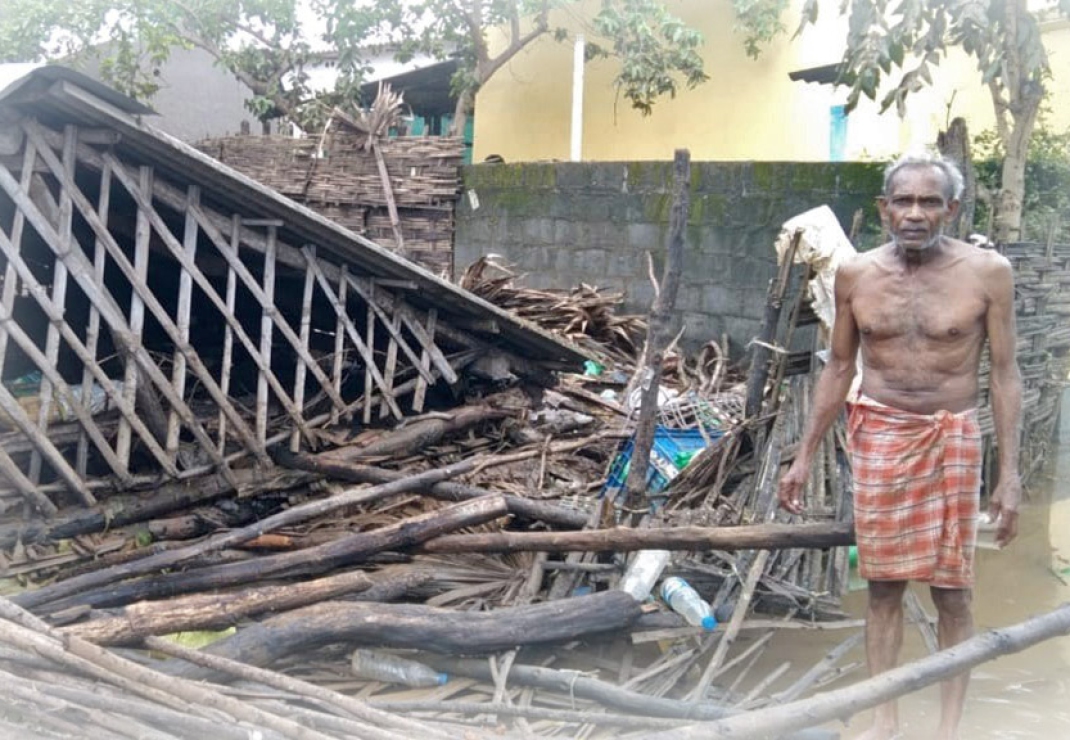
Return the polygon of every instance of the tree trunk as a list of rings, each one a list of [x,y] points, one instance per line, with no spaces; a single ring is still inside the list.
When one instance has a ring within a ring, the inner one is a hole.
[[[1031,124],[1027,135],[1020,124],[1016,123],[1006,147],[1006,152],[1001,171],[1001,186],[996,203],[995,227],[994,240],[999,244],[1013,243],[1020,240],[1023,205],[1025,190],[1025,175],[1029,137],[1033,128]]]
[[[589,635],[617,632],[629,626],[641,613],[641,604],[623,591],[607,592],[532,605],[501,608],[488,612],[471,612],[409,604],[394,605],[329,602],[290,612],[251,626],[206,648],[205,652],[256,666],[272,665],[286,655],[308,652],[324,645],[342,642],[371,646],[420,649],[444,654],[467,655],[491,653],[526,645],[574,641]],[[202,668],[176,664],[174,673],[188,677],[205,678],[207,672]]]
[[[956,116],[949,126],[947,131],[938,133],[937,146],[942,155],[957,164],[964,178],[964,188],[960,200],[960,208],[955,218],[948,227],[951,236],[964,240],[972,234],[977,191],[975,175],[970,148],[968,128],[965,119]]]
[[[467,123],[469,112],[473,109],[475,100],[475,92],[466,90],[459,95],[455,107],[454,115],[448,133],[452,136],[463,137],[465,133],[465,128]]]

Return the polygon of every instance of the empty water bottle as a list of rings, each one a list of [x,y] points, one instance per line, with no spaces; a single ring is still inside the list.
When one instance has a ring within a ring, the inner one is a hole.
[[[433,687],[445,684],[448,679],[447,674],[438,672],[424,664],[392,654],[373,650],[356,649],[351,660],[351,670],[356,677],[387,683],[401,684],[412,687]]]
[[[631,595],[638,601],[644,601],[650,594],[655,583],[668,563],[671,555],[670,551],[664,550],[644,550],[637,552],[621,580],[620,589]]]
[[[701,628],[707,631],[711,631],[716,628],[717,622],[710,609],[709,605],[699,595],[684,579],[677,577],[670,577],[663,582],[661,588],[661,597],[672,609],[685,618],[688,623]]]

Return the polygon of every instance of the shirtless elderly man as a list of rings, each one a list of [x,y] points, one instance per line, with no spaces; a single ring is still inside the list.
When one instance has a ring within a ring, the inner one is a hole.
[[[872,675],[895,666],[903,637],[903,596],[908,581],[928,582],[938,613],[938,639],[944,649],[972,636],[971,591],[981,472],[981,438],[977,422],[978,368],[986,337],[991,354],[991,396],[999,453],[1000,480],[991,497],[991,514],[998,518],[997,543],[1006,544],[1016,536],[1021,487],[1018,470],[1021,382],[1016,361],[1012,271],[1005,257],[945,236],[942,229],[957,213],[963,178],[954,165],[936,156],[906,156],[887,168],[879,209],[892,241],[842,266],[835,281],[836,313],[830,360],[817,385],[812,412],[791,469],[780,481],[779,502],[792,513],[802,512],[802,495],[814,452],[846,400],[856,372],[856,354],[861,348],[863,373],[859,395],[848,404],[850,450],[854,473],[855,518],[860,574],[870,582],[865,645]],[[941,685],[942,714],[938,738],[957,738],[969,678],[965,673]],[[900,732],[895,702],[878,707],[866,738],[891,739]]]

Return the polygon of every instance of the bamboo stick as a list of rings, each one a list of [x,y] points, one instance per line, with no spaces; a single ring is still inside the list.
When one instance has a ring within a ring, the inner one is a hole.
[[[65,251],[72,249],[73,236],[72,231],[73,213],[71,191],[76,161],[77,128],[69,123],[64,129],[64,141],[62,151],[62,166],[69,182],[61,183],[58,221],[57,226],[61,248]],[[43,376],[39,388],[39,405],[37,419],[37,427],[43,436],[47,436],[52,402],[52,384],[50,378]],[[62,260],[56,259],[53,265],[52,288],[52,301],[56,306],[65,307],[68,281],[68,271]],[[50,322],[47,328],[44,353],[47,364],[54,367],[58,360],[60,344],[60,334],[57,326]],[[40,481],[41,467],[41,451],[36,447],[31,454],[28,477],[35,485]]]
[[[22,434],[33,441],[35,450],[39,450],[43,457],[67,485],[70,490],[76,492],[86,505],[95,505],[96,499],[86,486],[84,481],[63,457],[50,440],[32,421],[6,386],[0,383],[0,408],[4,413],[17,427]],[[34,486],[38,485],[30,479]]]
[[[180,267],[179,292],[177,307],[177,325],[179,337],[182,344],[188,344],[190,332],[190,315],[192,299],[192,279],[188,270]],[[176,395],[181,398],[185,397],[186,370],[185,355],[176,347],[173,353],[172,380]],[[166,447],[169,457],[176,459],[178,454],[180,437],[180,422],[177,414],[172,408],[168,417]],[[187,213],[184,224],[183,247],[190,262],[195,263],[198,234],[196,221]],[[191,184],[187,191],[187,202],[191,207],[200,201],[200,187]]]
[[[208,710],[211,717],[216,709],[237,718],[267,727],[297,740],[331,740],[327,736],[225,696],[216,691],[191,682],[164,675],[113,654],[106,650],[73,636],[64,637],[39,620],[31,620],[9,601],[0,599],[0,630],[7,641],[31,645],[34,652],[105,681],[180,711],[191,711],[201,714]],[[34,626],[23,626],[25,622]]]
[[[267,248],[264,255],[263,282],[263,289],[265,300],[261,304],[260,354],[264,364],[258,375],[255,416],[255,428],[256,438],[263,444],[267,436],[267,427],[269,392],[269,382],[267,376],[271,372],[272,339],[274,323],[272,319],[276,312],[274,295],[275,290],[277,227],[272,224],[267,226]],[[299,417],[300,409],[295,409]]]
[[[993,630],[974,637],[946,650],[885,672],[849,687],[823,693],[810,698],[775,707],[748,712],[713,723],[704,723],[663,733],[641,735],[641,740],[692,740],[714,738],[732,738],[736,740],[755,740],[759,738],[774,737],[788,730],[814,726],[835,719],[841,720],[871,707],[888,702],[904,694],[947,679],[987,661],[1012,653],[1019,652],[1048,639],[1070,633],[1070,605],[1063,605],[1053,611],[1009,627]]]
[[[343,311],[336,315],[335,337],[332,373],[332,385],[336,395],[341,395],[342,376],[344,356],[345,330],[343,319],[343,314],[347,313],[347,292],[348,282],[347,278],[348,266],[344,264],[340,267],[341,277],[339,281],[338,300]],[[338,423],[340,414],[337,406],[332,406],[330,421],[332,426]]]
[[[13,309],[18,287],[18,281],[16,269],[9,259],[5,266],[4,281],[1,302],[9,315]],[[20,181],[19,186],[21,190],[28,191],[36,160],[36,150],[32,141],[26,141],[24,147],[24,154]],[[25,215],[21,210],[16,208],[13,219],[10,239],[17,253],[21,250],[21,244],[25,221]],[[0,326],[0,371],[2,371],[5,362],[8,339],[6,332]]]
[[[224,327],[224,342],[222,352],[220,380],[220,388],[224,395],[229,395],[232,367],[233,341],[233,328],[228,320]],[[228,260],[225,294],[225,316],[234,316],[236,300],[236,278],[234,270]],[[224,240],[216,244],[217,248],[223,251],[229,250],[237,259],[240,242],[241,216],[234,213],[231,223],[231,239],[229,247]],[[221,455],[225,453],[226,441],[226,413],[220,408],[218,422],[218,450]]]
[[[206,668],[311,699],[315,702],[327,704],[363,721],[394,728],[409,733],[409,737],[420,737],[448,739],[451,735],[421,722],[379,709],[359,700],[305,681],[287,676],[278,672],[247,665],[203,652],[186,648],[159,637],[150,637],[145,640],[146,647]],[[371,739],[385,735],[374,728],[362,728]],[[397,736],[391,733],[392,738]]]
[[[151,232],[143,209],[138,208],[136,220],[134,273],[138,280],[143,280],[147,274],[149,240]],[[144,321],[144,305],[140,293],[132,288],[131,293],[128,326],[133,339],[132,346],[137,347],[142,345],[141,338]],[[127,352],[123,359],[125,366],[123,381],[123,392],[125,400],[132,406],[136,403],[137,386],[138,382],[137,361],[133,353]],[[129,460],[131,437],[129,426],[120,420],[117,439],[117,447],[121,458]],[[151,168],[141,167],[139,171],[139,180],[144,187],[152,187]],[[103,237],[98,233],[97,239],[104,243]]]
[[[132,270],[127,259],[110,234],[101,230],[94,213],[83,210],[83,216],[102,238],[114,261],[127,278],[145,306],[150,310],[172,342],[187,357],[187,362],[215,403],[227,412],[231,423],[248,448],[264,463],[268,461],[265,450],[218,386],[193,347],[180,339],[177,327],[147,285],[142,275]],[[170,251],[195,279],[203,274],[185,259],[185,254],[151,203],[152,183],[144,179],[135,183],[119,161],[105,153],[105,161],[112,163],[114,175],[138,204],[139,214],[143,214],[150,233],[153,226]],[[174,406],[188,409],[183,399],[176,397],[169,381],[160,390],[167,393]],[[209,455],[218,455],[215,445],[202,430],[198,441]],[[193,419],[192,423],[199,427],[200,423]]]
[[[388,391],[393,392],[395,385],[395,380],[397,369],[398,344],[392,337],[388,345],[387,351],[387,355],[384,367],[384,378],[386,382]],[[391,315],[390,324],[394,331],[400,331],[401,323],[400,315],[396,311]],[[389,413],[389,408],[386,402],[382,401],[380,404],[379,418],[385,418]],[[364,405],[369,408],[372,404],[370,402]]]
[[[309,352],[312,320],[312,304],[315,285],[315,277],[310,268],[305,269],[301,309],[300,339],[302,348],[305,352]],[[303,414],[306,377],[306,366],[299,360],[296,364],[294,387],[294,405],[298,412]],[[298,452],[300,444],[300,430],[295,428],[291,436],[290,447],[292,451]]]
[[[427,329],[428,343],[424,347],[420,360],[421,374],[418,378],[412,401],[412,409],[419,414],[423,409],[427,388],[427,383],[424,375],[430,370],[430,349],[434,344],[434,337],[437,325],[437,309],[431,307],[428,311],[427,322]]]
[[[374,357],[376,315],[372,304],[365,302],[366,320],[366,342]],[[364,394],[370,397],[373,382],[372,365],[367,365],[365,369],[364,388]],[[362,413],[362,422],[366,425],[370,425],[372,418],[373,403],[365,403]],[[384,387],[392,384],[392,379],[384,374]],[[396,344],[396,340],[391,336],[390,345]]]
[[[85,340],[86,352],[92,364],[96,364],[97,349],[100,333],[100,316],[95,306],[91,303],[89,307],[89,314]],[[111,168],[106,166],[100,176],[100,195],[98,199],[98,214],[103,225],[107,228],[110,206]],[[106,261],[106,253],[99,239],[94,239],[94,250],[93,259],[95,280],[99,283],[103,284]],[[83,432],[79,437],[76,459],[77,469],[80,475],[85,475],[88,463],[88,439]],[[84,366],[82,376],[83,402],[88,409],[92,399],[84,389],[90,388],[93,381],[93,373],[89,366]],[[129,459],[118,456],[123,465],[128,465]]]

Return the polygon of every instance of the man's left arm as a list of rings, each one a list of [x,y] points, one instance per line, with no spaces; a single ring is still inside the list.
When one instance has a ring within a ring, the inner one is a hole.
[[[1001,256],[992,254],[993,263],[988,272],[989,307],[986,321],[991,363],[990,392],[999,456],[999,480],[990,500],[991,516],[999,521],[996,536],[999,546],[1007,545],[1017,535],[1018,521],[1018,509],[1021,497],[1021,483],[1019,471],[1019,441],[1021,428],[1022,382],[1016,358],[1016,334],[1013,277],[1010,263]]]

